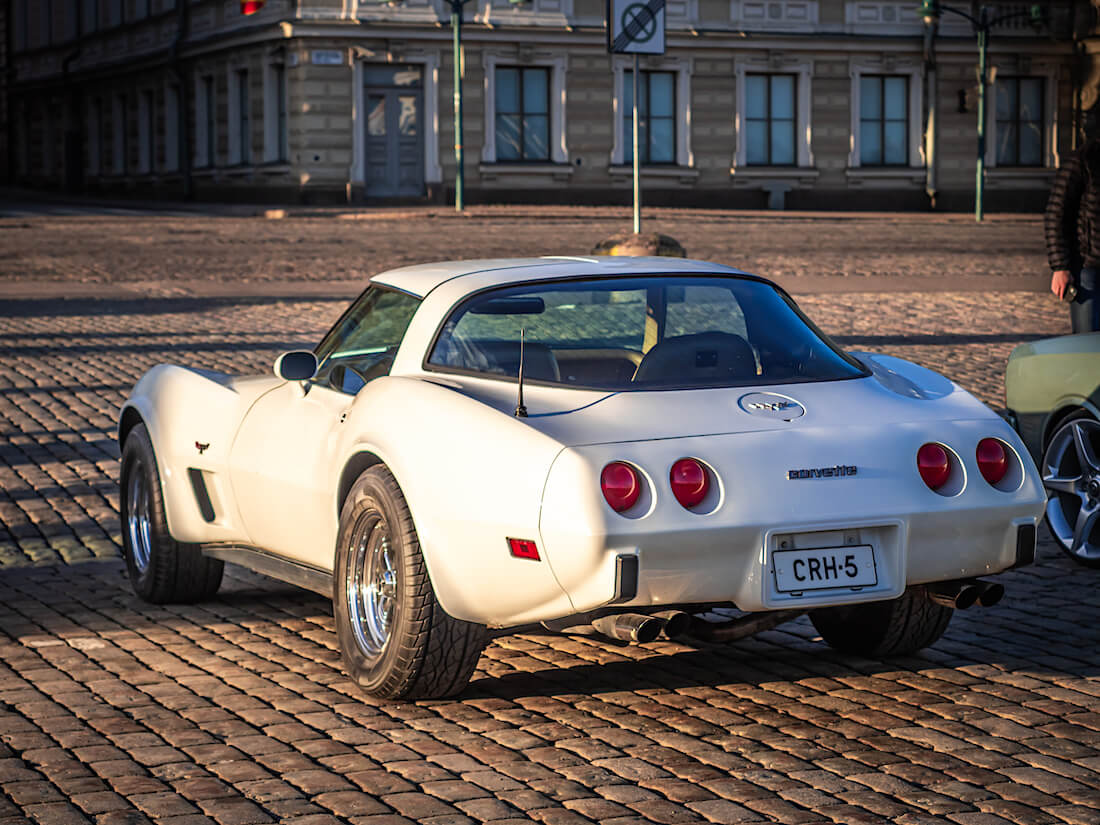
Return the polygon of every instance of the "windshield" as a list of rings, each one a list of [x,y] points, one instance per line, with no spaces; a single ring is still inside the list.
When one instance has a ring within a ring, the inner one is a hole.
[[[428,359],[428,367],[499,377],[515,377],[518,371],[521,329],[525,335],[524,378],[534,382],[598,389],[623,390],[677,389],[833,380],[865,376],[864,368],[825,339],[786,296],[767,283],[746,278],[693,276],[651,276],[635,278],[529,284],[486,291],[459,305],[443,326]]]

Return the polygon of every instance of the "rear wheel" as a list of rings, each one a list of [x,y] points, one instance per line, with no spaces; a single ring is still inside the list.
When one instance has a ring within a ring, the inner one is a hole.
[[[877,657],[904,655],[913,653],[932,644],[940,638],[947,628],[953,613],[953,609],[934,603],[928,598],[924,587],[908,588],[901,597],[895,600],[819,609],[809,613],[814,626],[829,645],[844,652]]]
[[[218,591],[223,573],[223,562],[202,555],[199,546],[175,541],[168,530],[160,480],[153,446],[145,426],[140,423],[129,432],[122,450],[120,485],[121,497],[120,502],[124,557],[133,588],[142,599],[154,603],[189,603],[209,598]]]
[[[1071,415],[1060,425],[1044,449],[1041,465],[1042,480],[1048,494],[1046,517],[1050,530],[1062,550],[1081,565],[1100,569],[1100,424],[1087,412],[1082,410]]]
[[[487,638],[484,626],[452,618],[438,603],[426,568],[407,503],[395,479],[385,467],[377,465],[363,472],[350,492],[341,513],[334,579],[334,612],[340,647],[347,672],[366,693],[382,698],[439,698],[459,693],[467,686]]]

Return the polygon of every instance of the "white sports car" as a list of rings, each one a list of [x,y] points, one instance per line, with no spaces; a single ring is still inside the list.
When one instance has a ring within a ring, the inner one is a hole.
[[[156,366],[139,381],[120,413],[121,509],[126,562],[137,594],[153,602],[199,600],[215,593],[227,560],[331,596],[346,669],[366,692],[381,697],[440,697],[463,690],[490,633],[540,623],[552,629],[579,628],[637,642],[690,633],[711,641],[738,637],[807,611],[826,642],[842,650],[878,656],[912,652],[940,638],[955,608],[994,604],[1004,587],[975,578],[1031,562],[1045,495],[1033,463],[1013,429],[975,398],[935,372],[892,357],[844,353],[807,319],[780,288],[766,280],[715,264],[670,258],[549,258],[439,263],[398,269],[376,276],[314,350],[285,353],[274,364],[274,375],[245,377],[171,365]],[[715,608],[729,608],[726,622],[712,622]]]

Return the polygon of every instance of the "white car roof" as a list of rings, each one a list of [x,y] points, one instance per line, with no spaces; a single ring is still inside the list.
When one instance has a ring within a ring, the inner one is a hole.
[[[675,257],[630,257],[624,256],[590,257],[548,256],[541,258],[512,258],[438,262],[398,268],[372,276],[371,282],[423,297],[444,283],[454,279],[479,274],[478,283],[480,287],[528,281],[585,276],[599,277],[630,276],[646,273],[696,273],[747,274],[740,270],[715,263]]]

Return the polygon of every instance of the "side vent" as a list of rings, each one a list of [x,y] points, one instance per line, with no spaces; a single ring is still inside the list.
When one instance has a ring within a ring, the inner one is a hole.
[[[203,518],[206,522],[210,523],[215,520],[216,516],[208,490],[201,470],[194,468],[188,468],[188,474],[198,507]]]

